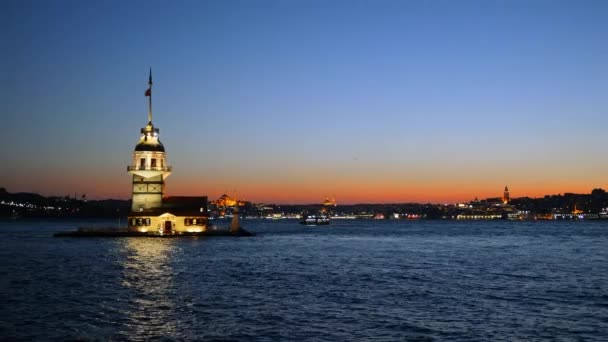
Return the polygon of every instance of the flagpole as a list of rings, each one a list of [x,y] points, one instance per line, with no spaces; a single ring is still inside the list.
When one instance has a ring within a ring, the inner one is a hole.
[[[149,98],[149,111],[148,116],[149,124],[153,123],[152,122],[152,74],[151,69],[150,67],[149,80],[149,89],[150,93]]]

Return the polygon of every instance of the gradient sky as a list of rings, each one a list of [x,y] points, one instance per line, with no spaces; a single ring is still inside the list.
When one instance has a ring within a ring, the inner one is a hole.
[[[257,202],[318,203],[326,196],[335,196],[339,203],[378,202],[454,202],[500,195],[508,184],[514,197],[573,192],[589,193],[595,186],[608,189],[608,1],[105,1],[40,1],[0,1],[2,48],[0,77],[0,187],[49,195],[86,194],[90,198],[130,198],[130,178],[125,171],[147,116],[146,86],[149,66],[154,70],[154,119],[174,171],[167,181],[167,195],[207,195],[211,198],[237,190],[240,197]]]

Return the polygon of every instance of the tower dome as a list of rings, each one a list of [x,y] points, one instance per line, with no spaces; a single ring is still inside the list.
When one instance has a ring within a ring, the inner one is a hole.
[[[140,139],[135,148],[135,151],[139,151],[142,152],[146,151],[153,152],[165,152],[164,145],[160,142],[159,135],[159,129],[154,127],[150,121],[145,127],[141,129],[141,134]]]

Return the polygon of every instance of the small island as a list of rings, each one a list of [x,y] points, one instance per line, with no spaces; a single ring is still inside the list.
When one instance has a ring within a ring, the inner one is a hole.
[[[211,229],[199,232],[184,232],[167,234],[152,232],[143,232],[126,229],[110,228],[80,228],[75,231],[58,232],[54,234],[54,237],[157,237],[161,238],[182,237],[242,237],[253,236],[254,234],[243,229],[242,228],[235,231],[224,229]]]

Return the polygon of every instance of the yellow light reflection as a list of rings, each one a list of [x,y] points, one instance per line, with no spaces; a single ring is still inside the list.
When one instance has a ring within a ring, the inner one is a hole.
[[[122,286],[132,290],[131,298],[133,298],[129,306],[128,318],[126,335],[130,338],[139,339],[162,336],[175,336],[178,331],[176,316],[178,311],[175,299],[174,273],[172,263],[179,252],[179,248],[175,246],[175,241],[171,239],[145,238],[128,238],[121,241],[124,258],[122,265],[123,269]]]

